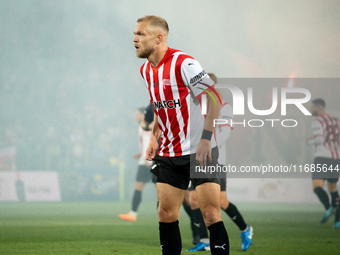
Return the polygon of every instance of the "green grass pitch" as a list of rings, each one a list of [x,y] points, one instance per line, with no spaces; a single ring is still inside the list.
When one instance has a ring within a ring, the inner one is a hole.
[[[144,255],[149,254],[161,254],[158,237],[158,223],[156,211],[156,203],[150,202],[142,202],[140,208],[137,222],[132,223],[123,221],[118,218],[118,213],[126,213],[130,208],[130,202],[96,202],[68,203],[0,203],[0,255],[15,254],[39,254],[72,255],[81,254],[85,255],[118,254]],[[261,255],[298,254],[339,254],[340,246],[340,229],[333,229],[333,218],[323,225],[318,222],[323,212],[321,205],[299,204],[252,204],[236,203],[247,222],[251,224],[254,229],[253,243],[247,252],[241,251],[240,232],[223,211],[223,218],[229,235],[231,246],[231,254],[257,254]],[[186,252],[185,250],[192,247],[189,220],[185,212],[181,209],[179,218],[183,244],[182,254],[211,254],[208,252]]]

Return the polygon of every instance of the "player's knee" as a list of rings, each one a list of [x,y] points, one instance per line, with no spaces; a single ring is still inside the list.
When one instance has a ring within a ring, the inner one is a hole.
[[[220,208],[215,206],[208,206],[206,207],[201,209],[203,216],[205,222],[207,226],[211,226],[210,225],[222,220],[221,219]]]
[[[178,217],[178,212],[176,212],[172,210],[168,210],[159,206],[158,211],[158,215],[160,223],[161,222],[168,222],[168,223],[176,221]]]
[[[142,182],[136,182],[135,186],[135,190],[142,191],[144,186],[144,183]]]
[[[226,199],[221,199],[220,203],[220,207],[222,210],[226,210],[229,206],[229,201]]]
[[[327,183],[329,192],[332,193],[337,191],[337,182],[332,182],[328,181]]]
[[[199,207],[198,200],[196,199],[192,200],[190,200],[190,205],[192,210],[198,209]]]
[[[315,185],[314,187],[313,185],[313,192],[315,192],[316,193],[318,189],[323,189],[322,186]]]

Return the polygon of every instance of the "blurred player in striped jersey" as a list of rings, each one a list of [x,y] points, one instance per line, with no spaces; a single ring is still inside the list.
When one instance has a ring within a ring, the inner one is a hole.
[[[339,178],[340,166],[340,143],[339,139],[340,131],[339,132],[340,125],[338,119],[329,115],[325,111],[325,100],[319,98],[312,101],[311,108],[311,112],[313,116],[316,116],[312,123],[312,127],[313,137],[307,140],[307,144],[315,146],[315,156],[313,164],[314,164],[315,170],[312,174],[313,189],[326,210],[320,220],[320,223],[325,223],[333,213],[335,216],[335,221],[334,228],[340,228],[339,213],[339,194],[337,190],[337,183]],[[328,190],[331,196],[331,204],[328,195],[323,187],[325,181],[327,181]],[[324,171],[327,167],[328,171]]]
[[[246,224],[241,214],[238,210],[236,206],[227,199],[226,188],[226,178],[221,178],[220,208],[231,218],[233,222],[237,225],[241,232],[241,247],[243,251],[247,250],[250,246],[252,242],[253,228]],[[227,141],[230,136],[232,128],[230,124],[233,118],[232,106],[226,102],[222,100],[222,106],[220,112],[219,119],[226,120],[226,124],[217,125],[214,134],[216,138],[219,150],[219,156],[218,160],[219,164],[223,165],[227,165],[227,160],[226,156],[227,152]],[[190,197],[190,201],[194,222],[193,224],[200,236],[200,242],[196,244],[193,248],[186,250],[189,251],[200,251],[207,250],[209,242],[208,235],[198,203],[195,190],[194,191],[190,185],[189,189]],[[212,73],[208,73],[209,77],[217,84],[217,79],[216,75]]]
[[[133,222],[137,220],[137,211],[142,199],[142,192],[145,183],[152,181],[152,174],[150,170],[151,163],[145,159],[146,157],[146,149],[149,143],[151,132],[150,130],[143,130],[142,123],[145,127],[149,125],[145,122],[145,108],[140,108],[136,110],[135,119],[139,125],[138,129],[138,133],[140,152],[134,155],[134,159],[138,159],[138,168],[136,176],[136,180],[133,198],[132,201],[132,206],[131,211],[125,214],[119,214],[120,219]]]

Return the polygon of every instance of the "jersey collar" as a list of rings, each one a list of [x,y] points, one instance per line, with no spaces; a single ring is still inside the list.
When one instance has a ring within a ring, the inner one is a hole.
[[[154,69],[159,69],[164,63],[169,55],[171,54],[172,50],[169,46],[168,49],[165,54],[161,61],[157,66],[158,67],[153,67],[152,65],[150,66]]]

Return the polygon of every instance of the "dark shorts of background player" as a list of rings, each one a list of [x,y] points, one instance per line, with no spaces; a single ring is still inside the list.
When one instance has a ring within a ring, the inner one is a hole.
[[[137,182],[141,182],[146,183],[152,181],[153,175],[150,171],[150,167],[144,165],[140,165],[139,164],[137,174],[136,176],[136,180]]]
[[[335,170],[334,172],[334,169],[339,169],[340,167],[340,160],[329,158],[319,157],[315,157],[314,160],[313,164],[314,164],[316,169],[318,163],[321,167],[321,170],[324,165],[327,165],[327,169],[333,168],[333,171],[328,170],[327,172],[322,172],[324,171],[318,172],[316,172],[312,173],[312,179],[321,179],[326,180],[330,182],[338,182],[339,178],[339,170]]]
[[[221,178],[220,182],[221,190],[220,188],[221,192],[226,191],[226,180],[227,182],[226,178]]]
[[[222,192],[226,191],[226,182],[227,182],[226,178],[222,176],[220,180],[220,191]],[[192,186],[192,182],[190,182],[188,187],[188,191],[193,191],[194,189],[193,184]]]
[[[195,160],[195,155],[189,155],[174,157],[164,157],[156,155],[154,159],[157,165],[151,168],[151,172],[157,176],[157,182],[162,183],[166,183],[170,185],[183,190],[187,190],[189,182],[191,179],[194,188],[206,182],[214,182],[220,184],[220,178],[215,175],[211,176],[207,176],[207,178],[191,178],[190,173],[190,169],[194,168],[196,164]],[[215,165],[219,163],[217,163],[218,153],[218,148],[214,147],[212,150],[212,161],[208,164]]]

